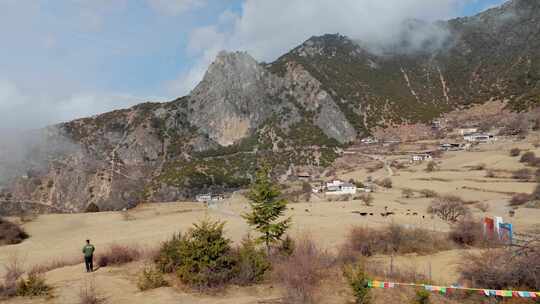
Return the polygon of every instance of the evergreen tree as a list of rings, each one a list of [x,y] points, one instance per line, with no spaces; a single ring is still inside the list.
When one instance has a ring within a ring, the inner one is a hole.
[[[270,171],[269,167],[265,165],[259,169],[256,175],[256,179],[252,185],[248,195],[252,212],[243,215],[249,225],[255,227],[256,230],[262,234],[258,241],[264,242],[268,251],[269,251],[271,243],[280,240],[283,235],[290,225],[292,219],[288,218],[279,222],[279,218],[283,215],[287,208],[287,200],[279,198],[281,194],[277,186],[273,184],[269,176]]]

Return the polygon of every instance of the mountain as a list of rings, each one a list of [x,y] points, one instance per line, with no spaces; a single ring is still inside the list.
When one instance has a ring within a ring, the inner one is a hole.
[[[376,127],[404,123],[427,122],[448,111],[491,100],[507,100],[510,107],[521,112],[539,104],[540,96],[540,3],[535,0],[514,0],[475,16],[430,24],[414,20],[404,23],[401,34],[391,43],[367,44],[338,34],[313,37],[270,64],[258,63],[245,52],[221,52],[209,67],[203,79],[189,95],[166,103],[146,103],[92,117],[80,119],[47,128],[40,133],[41,140],[15,162],[9,162],[11,175],[0,192],[0,213],[10,214],[33,208],[42,212],[81,212],[93,204],[103,210],[115,210],[133,206],[141,201],[168,201],[191,197],[200,192],[229,190],[248,186],[258,162],[264,159],[279,173],[285,173],[294,165],[327,166],[338,156],[341,148],[370,133]]]

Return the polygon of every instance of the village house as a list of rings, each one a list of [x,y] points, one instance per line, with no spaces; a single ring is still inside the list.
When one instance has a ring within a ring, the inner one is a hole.
[[[210,194],[206,193],[208,194],[202,194],[196,195],[196,201],[198,202],[202,202],[219,201],[224,200],[224,196],[222,195],[214,195]]]
[[[327,182],[326,185],[326,194],[334,195],[351,194],[355,194],[357,190],[357,188],[354,184],[337,180],[333,180],[335,181]]]
[[[462,150],[467,149],[470,144],[460,143],[444,143],[439,145],[440,150],[447,151],[458,151]]]
[[[432,156],[430,154],[426,153],[423,153],[419,154],[413,154],[411,157],[411,163],[420,162],[431,160],[432,160]]]
[[[463,137],[464,140],[468,142],[484,143],[494,141],[496,140],[496,137],[494,135],[485,133],[471,133],[469,134],[465,134]]]
[[[368,138],[363,138],[361,141],[361,143],[366,144],[373,144],[378,143],[378,140],[372,137],[366,137]]]
[[[472,127],[468,127],[470,128],[459,128],[457,129],[457,133],[462,136],[466,135],[467,134],[471,134],[476,133],[478,132],[478,128]]]

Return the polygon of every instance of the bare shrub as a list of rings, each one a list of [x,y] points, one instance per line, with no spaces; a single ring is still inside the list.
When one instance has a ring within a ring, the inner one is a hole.
[[[516,194],[510,199],[509,206],[515,207],[520,206],[525,204],[531,200],[531,196],[529,194],[523,193],[518,193],[520,194]]]
[[[398,170],[406,168],[406,165],[404,163],[396,161],[393,161],[391,164],[391,166]]]
[[[39,296],[44,296],[49,295],[52,289],[46,282],[44,277],[42,275],[30,273],[26,279],[20,279],[17,283],[16,292],[17,296],[32,296],[30,297]]]
[[[516,157],[520,155],[521,153],[521,149],[517,148],[514,148],[510,150],[510,156],[512,157]]]
[[[85,211],[87,213],[95,213],[100,212],[100,210],[98,206],[94,203],[92,203],[94,202],[90,203],[87,207]]]
[[[535,153],[530,151],[523,153],[520,159],[520,162],[525,163],[529,163],[533,162],[536,158]]]
[[[540,267],[531,267],[531,265],[536,265],[540,259],[540,248],[534,247],[526,254],[517,254],[512,250],[504,249],[488,250],[478,253],[468,253],[462,258],[458,268],[462,279],[469,282],[473,285],[491,289],[505,289],[519,286],[519,288],[536,290],[540,289]]]
[[[288,235],[286,235],[280,242],[277,246],[273,248],[274,250],[274,254],[276,254],[279,256],[284,256],[286,257],[292,255],[294,252],[295,246],[295,242],[293,238]]]
[[[306,201],[309,202],[311,200],[311,196],[313,192],[312,193],[312,188],[310,184],[309,183],[304,181],[302,184],[302,191],[304,195]]]
[[[283,285],[286,295],[287,303],[317,303],[317,291],[322,281],[328,273],[328,268],[333,264],[333,260],[330,255],[318,248],[314,241],[306,235],[304,237],[296,241],[296,247],[294,253],[289,257],[282,260],[278,261],[274,267],[274,274],[276,281]]]
[[[105,298],[99,296],[95,286],[95,283],[93,281],[89,283],[88,281],[85,281],[84,285],[80,288],[78,296],[79,298],[79,304],[98,304],[103,303],[105,302]]]
[[[431,156],[434,158],[440,158],[444,155],[444,151],[442,150],[436,150],[431,152]]]
[[[340,249],[338,256],[341,262],[350,262],[355,260],[360,256],[371,256],[377,254],[406,254],[411,253],[428,254],[451,248],[452,244],[448,240],[446,235],[419,228],[406,228],[393,224],[385,228],[377,230],[364,227],[354,227],[350,230],[344,245]]]
[[[25,272],[22,269],[22,264],[16,255],[10,257],[4,267],[3,283],[0,283],[0,299],[5,298],[13,297],[17,295],[17,282]]]
[[[530,170],[526,168],[522,168],[524,169],[520,169],[514,172],[513,171],[512,177],[515,179],[521,180],[522,181],[526,181],[530,179],[532,174],[531,170]]]
[[[25,210],[18,216],[21,223],[26,223],[34,221],[38,218],[38,214],[32,211]]]
[[[528,163],[529,166],[536,167],[540,167],[540,158],[538,157],[534,158],[531,162]]]
[[[372,206],[374,201],[373,196],[369,193],[363,193],[359,195],[354,198],[361,200],[366,206]]]
[[[426,171],[428,172],[432,172],[436,170],[437,170],[437,166],[436,162],[432,161],[431,161],[427,163],[426,167]]]
[[[451,230],[449,234],[449,238],[454,242],[460,245],[464,245],[471,246],[480,245],[484,241],[483,232],[483,227],[481,222],[476,220],[471,217],[465,217],[458,222],[453,225]]]
[[[414,196],[414,192],[413,190],[409,188],[406,188],[402,190],[402,197],[405,198],[410,198]]]
[[[142,257],[142,253],[139,247],[127,245],[113,244],[104,252],[97,257],[97,264],[101,267],[112,266],[116,266],[121,265],[135,261]]]
[[[4,281],[9,283],[13,283],[17,281],[24,274],[23,267],[21,260],[15,255],[14,255],[9,258],[7,263],[4,266]]]
[[[429,198],[433,198],[438,197],[438,193],[436,191],[428,189],[424,189],[419,191],[422,197]]]
[[[25,239],[30,236],[20,226],[1,217],[0,218],[0,245],[8,245],[21,243]]]
[[[483,202],[479,202],[474,205],[477,209],[483,212],[486,212],[490,210],[490,206],[487,203]]]
[[[388,189],[392,188],[393,184],[391,179],[387,177],[388,178],[385,178],[376,182],[376,184],[380,186]]]
[[[446,221],[455,222],[461,218],[465,216],[470,212],[468,207],[464,203],[464,202],[460,197],[452,195],[444,195],[446,196],[439,197],[432,201],[430,205],[427,210],[428,214],[433,214],[437,216]]]
[[[535,200],[540,200],[540,184],[538,184],[535,188],[535,189],[532,194],[531,193],[530,199]]]

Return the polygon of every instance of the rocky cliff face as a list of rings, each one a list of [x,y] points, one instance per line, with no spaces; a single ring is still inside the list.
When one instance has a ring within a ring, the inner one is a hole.
[[[271,64],[259,64],[246,53],[220,53],[200,83],[189,95],[167,103],[150,103],[57,125],[44,130],[32,148],[22,153],[7,153],[21,155],[16,161],[4,161],[0,146],[0,165],[4,172],[0,194],[0,213],[15,213],[25,209],[33,209],[42,212],[81,212],[93,203],[103,211],[133,206],[141,201],[168,201],[191,197],[197,193],[238,188],[249,184],[254,169],[262,159],[271,163],[277,172],[285,172],[293,165],[326,166],[334,160],[342,146],[370,133],[374,128],[404,122],[426,122],[449,110],[494,99],[507,100],[514,109],[523,110],[538,104],[540,93],[540,3],[534,0],[515,0],[476,16],[431,24],[413,21],[404,25],[402,34],[393,45],[369,46],[340,35],[313,37]]]

